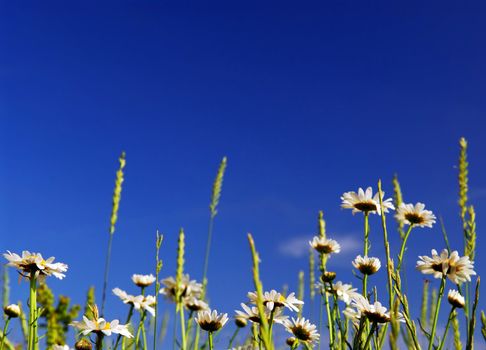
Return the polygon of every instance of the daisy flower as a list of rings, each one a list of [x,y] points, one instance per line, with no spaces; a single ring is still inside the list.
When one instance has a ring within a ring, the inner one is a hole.
[[[359,323],[361,316],[361,314],[359,310],[348,305],[343,311],[344,316],[357,326]]]
[[[463,296],[456,290],[449,290],[448,295],[448,302],[454,307],[459,308],[463,308],[465,305],[465,300]]]
[[[375,273],[380,269],[381,265],[380,261],[379,259],[375,257],[371,257],[358,255],[352,263],[355,268],[359,270],[362,274],[367,275],[371,275]]]
[[[340,281],[338,281],[332,285],[332,290],[329,291],[334,294],[338,297],[338,299],[342,301],[347,305],[348,305],[352,302],[351,301],[361,296],[358,292],[357,294],[357,288],[353,288],[351,284],[345,284]]]
[[[67,345],[60,345],[56,344],[51,347],[51,350],[70,350],[70,347]]]
[[[292,318],[292,320],[286,320],[284,323],[285,329],[290,333],[300,342],[309,345],[319,340],[319,334],[316,329],[316,326],[310,323],[310,321],[303,318]]]
[[[140,295],[136,296],[128,294],[124,291],[118,288],[114,288],[112,291],[114,295],[118,296],[122,301],[125,304],[133,305],[135,310],[144,310],[148,312],[153,316],[155,315],[155,308],[154,310],[155,302],[155,297],[151,295]]]
[[[156,278],[151,274],[149,275],[133,274],[132,276],[132,280],[134,284],[138,286],[143,288],[147,287],[151,285],[155,282]]]
[[[341,248],[338,242],[332,239],[328,239],[323,237],[316,236],[311,240],[313,241],[309,241],[310,246],[315,249],[318,253],[323,254],[339,253],[341,250]]]
[[[23,251],[22,256],[8,251],[3,255],[8,261],[8,266],[16,267],[23,276],[29,278],[33,277],[37,278],[38,277],[45,278],[45,276],[53,276],[59,279],[63,279],[68,268],[67,264],[59,263],[54,263],[55,258],[53,256],[46,260],[45,261],[40,253],[32,253],[28,251]]]
[[[181,297],[183,298],[192,296],[199,299],[202,294],[202,284],[198,283],[194,280],[190,280],[188,273],[182,276],[181,284],[179,287],[181,291]],[[178,287],[176,281],[174,277],[168,277],[161,281],[164,286],[159,292],[174,302],[176,302],[176,296]]]
[[[396,215],[395,214],[396,219],[405,224],[422,227],[427,227],[432,228],[433,224],[436,222],[436,218],[432,211],[423,209],[425,208],[425,204],[419,202],[414,205],[412,204],[406,204],[402,203],[397,210]]]
[[[111,334],[119,334],[128,338],[132,338],[133,336],[128,329],[128,325],[121,325],[117,319],[116,319],[108,323],[104,318],[99,317],[98,308],[95,306],[91,308],[93,315],[93,319],[88,319],[84,314],[83,321],[73,321],[70,325],[76,328],[85,336],[91,333],[102,334],[102,335],[111,336]]]
[[[212,310],[200,311],[195,319],[195,320],[203,330],[209,332],[213,332],[217,331],[223,327],[228,321],[228,317],[226,313],[222,314],[218,314],[217,310],[210,311]]]
[[[454,251],[449,255],[448,251],[444,249],[439,256],[437,251],[433,248],[431,257],[425,256],[419,256],[419,260],[416,267],[418,270],[425,274],[432,274],[436,278],[442,278],[445,274],[454,284],[460,284],[467,281],[471,281],[471,275],[476,275],[474,268],[474,263],[470,261],[468,256],[460,257],[458,252]]]
[[[302,305],[305,303],[295,297],[295,293],[291,293],[286,297],[279,293],[275,290],[271,290],[270,292],[264,292],[263,297],[263,304],[267,306],[271,311],[275,308],[286,307],[291,310],[297,312],[299,311],[298,305]],[[249,292],[248,297],[253,304],[257,304],[258,296],[256,292]]]
[[[20,316],[21,312],[20,307],[16,304],[11,304],[4,307],[4,314],[9,318],[16,318]]]
[[[353,304],[357,309],[359,313],[359,317],[363,316],[370,320],[371,322],[376,323],[383,324],[391,321],[391,317],[385,306],[383,306],[380,302],[376,301],[372,304],[364,297],[361,296],[353,300]],[[398,321],[404,322],[402,314],[398,312]]]
[[[244,311],[236,310],[236,314],[235,318],[239,318],[251,321],[251,322],[260,324],[261,322],[259,311],[256,306],[250,307],[243,303],[241,303],[242,310]],[[276,308],[273,313],[273,322],[281,324],[289,317],[282,315],[283,312],[281,308]],[[270,321],[272,310],[267,306],[264,307],[264,312],[268,322]]]
[[[377,213],[381,216],[379,193],[376,193],[373,197],[373,191],[371,187],[368,187],[365,192],[361,187],[357,193],[352,191],[344,193],[341,197],[342,202],[341,207],[347,209],[352,209],[352,213],[362,212],[366,214],[370,213]],[[391,208],[391,210],[395,209],[392,203],[392,198],[384,199],[384,191],[383,193],[382,201],[383,203],[383,212],[387,213]]]
[[[188,297],[183,300],[183,301],[186,308],[192,311],[197,311],[195,312],[203,311],[209,309],[209,307],[207,303],[202,300],[198,299],[194,297]]]

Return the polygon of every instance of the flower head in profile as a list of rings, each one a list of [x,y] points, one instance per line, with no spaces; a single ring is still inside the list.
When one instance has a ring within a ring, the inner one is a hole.
[[[428,210],[425,210],[425,204],[419,202],[414,205],[412,204],[406,204],[402,203],[398,208],[395,215],[396,219],[405,224],[422,227],[427,227],[431,228],[436,221],[436,218],[432,211]]]
[[[361,295],[357,292],[357,288],[353,288],[351,284],[345,284],[340,281],[338,281],[332,285],[332,289],[329,290],[329,292],[335,294],[338,298],[339,300],[343,301],[346,305],[350,304],[352,300],[360,296]]]
[[[465,305],[465,298],[456,290],[449,290],[448,295],[448,302],[454,307],[459,308],[463,308]]]
[[[133,336],[128,329],[128,325],[121,325],[117,319],[110,322],[108,322],[103,318],[99,317],[98,308],[95,306],[91,308],[93,319],[89,319],[88,317],[84,316],[82,321],[73,321],[70,325],[76,328],[85,336],[93,332],[94,333],[110,336],[113,334],[119,334],[128,338],[132,338]]]
[[[460,257],[458,251],[453,251],[449,256],[449,252],[445,249],[438,255],[437,251],[433,248],[431,257],[425,256],[419,256],[419,260],[416,267],[418,270],[425,274],[432,274],[436,278],[441,278],[446,275],[454,284],[460,284],[467,281],[471,281],[471,276],[477,274],[474,270],[474,263],[470,261],[468,256]]]
[[[132,276],[132,280],[134,284],[140,287],[144,288],[149,286],[153,284],[154,283],[156,279],[152,274],[148,275],[137,274],[133,274]]]
[[[202,300],[198,299],[194,297],[190,296],[191,297],[186,297],[183,301],[185,307],[191,311],[199,312],[201,311],[208,310],[209,308],[208,304]]]
[[[254,323],[261,324],[261,320],[258,308],[256,306],[250,307],[243,303],[241,303],[242,310],[244,311],[236,310],[236,314],[235,318],[243,319],[248,320]],[[273,322],[281,324],[289,317],[283,315],[283,308],[276,308],[273,312]],[[266,304],[264,307],[264,311],[267,321],[270,322],[272,311]]]
[[[56,344],[51,347],[51,350],[70,350],[71,348],[67,345],[60,345]]]
[[[379,259],[375,257],[371,257],[358,255],[352,263],[355,268],[359,270],[362,274],[367,275],[371,275],[375,273],[381,268],[381,264]]]
[[[389,313],[385,307],[381,303],[377,301],[372,304],[365,298],[361,296],[361,297],[353,300],[353,304],[356,308],[361,316],[363,316],[370,320],[370,322],[375,322],[381,324],[383,324],[391,321],[391,317]]]
[[[228,317],[226,313],[217,314],[219,313],[215,310],[205,310],[207,311],[202,311],[198,313],[197,317],[195,319],[196,321],[203,330],[209,332],[214,332],[219,330],[228,322]]]
[[[319,340],[319,333],[318,333],[315,325],[310,323],[310,321],[303,318],[293,318],[290,320],[286,320],[284,323],[285,329],[295,337],[299,342],[304,343],[309,345]]]
[[[20,316],[21,312],[21,310],[18,304],[11,304],[4,307],[4,314],[9,318],[16,318]]]
[[[322,237],[318,236],[314,236],[312,240],[313,241],[309,241],[310,246],[315,249],[318,253],[323,254],[339,253],[341,251],[341,247],[339,243],[335,240]]]
[[[183,275],[179,287],[174,277],[170,277],[166,278],[161,281],[164,286],[159,292],[165,296],[172,301],[176,303],[176,296],[179,289],[180,291],[180,297],[183,298],[190,297],[194,297],[200,299],[202,292],[202,285],[194,280],[191,280],[188,274]]]
[[[358,309],[348,305],[343,311],[344,316],[354,324],[357,326],[358,325],[360,321],[361,315],[360,311]]]
[[[300,311],[299,310],[298,306],[304,304],[304,302],[300,300],[295,297],[295,293],[291,293],[286,297],[281,294],[275,290],[271,290],[263,293],[263,304],[271,310],[275,308],[279,308],[286,307],[291,310],[296,312]],[[257,304],[258,296],[256,292],[249,292],[248,297],[253,304]]]
[[[51,257],[45,260],[40,253],[32,253],[28,251],[23,251],[21,257],[17,254],[8,251],[3,255],[8,261],[8,265],[17,268],[21,275],[27,278],[44,278],[51,275],[59,279],[63,279],[68,268],[67,264],[59,263],[54,263],[55,258]]]
[[[139,295],[137,296],[131,295],[122,290],[118,288],[114,288],[112,291],[114,295],[118,296],[124,304],[132,305],[135,310],[144,310],[148,312],[153,316],[155,315],[155,308],[154,310],[155,302],[155,297],[151,295]]]
[[[347,209],[352,209],[352,213],[362,212],[366,214],[373,213],[381,215],[380,200],[378,192],[373,197],[373,191],[371,187],[368,187],[365,192],[361,187],[357,193],[352,191],[344,193],[341,197],[342,202],[341,207]],[[384,191],[383,194],[382,201],[383,205],[383,212],[387,213],[390,209],[391,210],[395,209],[392,203],[392,198],[384,199]]]

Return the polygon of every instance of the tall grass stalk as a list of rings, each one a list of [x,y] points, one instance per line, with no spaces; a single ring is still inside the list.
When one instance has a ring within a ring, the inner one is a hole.
[[[476,282],[475,295],[474,301],[472,307],[471,317],[469,326],[468,331],[468,337],[466,345],[466,350],[472,350],[474,347],[474,335],[476,323],[476,312],[479,300],[479,297],[480,277],[478,277]]]
[[[157,328],[158,322],[157,324],[158,314],[158,296],[160,288],[159,274],[162,268],[162,262],[160,259],[159,255],[164,236],[157,229],[156,236],[156,253],[155,282],[154,286],[155,288],[154,293],[155,301],[154,310],[155,310],[153,330],[153,350],[156,350],[157,342]]]
[[[432,327],[430,334],[430,339],[428,347],[428,350],[430,350],[434,347],[435,337],[437,325],[440,309],[442,298],[444,291],[446,280],[446,276],[444,275],[441,280],[438,296],[434,312]]]
[[[183,300],[183,296],[182,283],[184,267],[185,237],[184,231],[181,227],[179,234],[177,254],[176,280],[176,312],[179,312],[180,319],[181,335],[181,350],[186,350],[187,348],[186,338],[185,323],[184,311]]]
[[[300,271],[298,277],[299,282],[298,285],[298,294],[297,299],[302,300],[304,299],[304,290],[305,282],[304,275],[304,271]],[[298,313],[298,317],[302,317],[303,309],[303,305],[299,305],[298,309],[299,309]]]
[[[119,158],[119,168],[116,174],[115,184],[112,202],[112,210],[110,219],[109,238],[107,249],[105,265],[101,307],[101,317],[104,313],[104,309],[106,298],[106,292],[109,274],[109,269],[111,257],[112,244],[113,240],[113,236],[115,232],[115,226],[118,219],[118,212],[121,198],[122,186],[124,179],[124,173],[123,171],[126,164],[125,153],[124,151]]]

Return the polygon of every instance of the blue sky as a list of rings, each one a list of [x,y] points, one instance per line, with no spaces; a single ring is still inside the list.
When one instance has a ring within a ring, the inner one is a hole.
[[[317,211],[324,210],[330,235],[347,243],[345,252],[333,262],[342,279],[357,283],[350,271],[350,261],[361,248],[362,217],[340,209],[340,194],[384,180],[384,190],[390,195],[392,174],[399,174],[406,201],[422,201],[437,214],[443,216],[454,246],[462,250],[457,204],[457,173],[458,139],[463,135],[470,141],[470,195],[477,212],[479,250],[484,249],[481,230],[486,209],[485,113],[486,69],[485,4],[409,3],[356,4],[351,2],[311,4],[244,5],[183,3],[177,6],[159,2],[47,2],[0,3],[0,194],[1,251],[28,249],[55,256],[71,266],[65,281],[51,281],[56,292],[70,294],[79,303],[91,283],[101,288],[114,176],[120,151],[127,152],[126,176],[114,245],[110,285],[130,289],[130,274],[152,272],[156,228],[165,234],[162,277],[174,274],[177,231],[183,226],[187,235],[187,270],[197,278],[201,278],[211,184],[221,157],[229,157],[220,209],[216,222],[209,273],[211,302],[215,307],[232,313],[251,288],[250,259],[245,232],[253,232],[260,253],[265,287],[278,289],[285,283],[295,288],[298,271],[307,268],[307,258],[295,252],[315,232]],[[423,280],[412,268],[416,256],[443,247],[439,226],[418,230],[410,237],[410,283]],[[372,218],[372,252],[382,256],[380,221]],[[116,317],[125,318],[118,301],[110,297],[107,309]],[[14,283],[12,291],[21,296],[27,285]],[[391,233],[394,252],[398,251],[396,234]],[[478,270],[486,268],[480,255],[476,263]]]

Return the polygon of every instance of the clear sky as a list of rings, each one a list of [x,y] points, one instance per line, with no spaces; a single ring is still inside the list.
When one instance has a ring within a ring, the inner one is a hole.
[[[406,201],[422,201],[445,221],[453,246],[463,250],[457,204],[457,175],[458,139],[463,135],[470,141],[470,195],[477,212],[479,250],[485,248],[482,231],[486,208],[486,139],[484,135],[486,110],[486,5],[478,3],[420,2],[395,3],[331,2],[301,6],[294,3],[230,5],[226,3],[169,5],[158,1],[74,2],[0,2],[0,249],[18,251],[25,249],[43,252],[71,265],[65,281],[51,281],[56,292],[72,295],[76,302],[83,302],[86,289],[92,284],[101,288],[114,177],[120,152],[127,152],[126,176],[113,251],[110,287],[120,286],[134,292],[128,279],[132,273],[152,273],[156,228],[164,233],[162,277],[174,274],[176,239],[179,226],[187,232],[187,271],[196,278],[201,278],[210,191],[219,161],[226,155],[228,163],[219,213],[216,220],[209,275],[211,305],[231,313],[251,290],[250,257],[245,233],[253,232],[262,260],[264,287],[278,289],[287,282],[294,290],[299,269],[307,270],[306,241],[315,233],[317,210],[324,209],[329,235],[343,242],[343,254],[331,261],[342,280],[359,283],[350,273],[352,257],[361,251],[362,217],[340,209],[340,194],[376,183],[382,177],[386,194],[392,194],[391,177],[398,173]],[[409,239],[409,283],[420,283],[423,277],[412,269],[417,255],[444,248],[438,225],[432,229],[417,229]],[[381,230],[372,218],[372,253],[382,257]],[[107,308],[113,317],[125,318],[118,301],[110,297]],[[18,285],[13,275],[13,298],[27,287]],[[476,264],[479,271],[486,268],[480,253]],[[397,253],[397,235],[392,233],[393,252]]]

